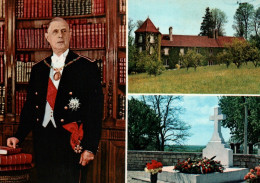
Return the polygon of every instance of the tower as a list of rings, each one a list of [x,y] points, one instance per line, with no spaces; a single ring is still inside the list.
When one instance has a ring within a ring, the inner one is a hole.
[[[157,29],[149,18],[149,16],[145,21],[135,32],[135,43],[139,52],[146,51],[150,54],[157,54],[159,61],[161,58],[161,34],[158,29]]]

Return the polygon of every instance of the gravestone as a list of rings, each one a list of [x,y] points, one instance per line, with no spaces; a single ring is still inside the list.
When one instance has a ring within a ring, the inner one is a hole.
[[[224,140],[221,131],[221,120],[227,119],[225,115],[221,113],[221,109],[219,107],[215,107],[217,108],[214,108],[214,115],[212,116],[210,116],[210,120],[214,120],[214,131],[211,139],[207,145],[205,149],[203,149],[203,154],[202,152],[203,157],[211,158],[214,156],[216,156],[214,160],[221,161],[221,164],[226,167],[232,167],[233,165],[233,151],[230,149],[229,149]]]

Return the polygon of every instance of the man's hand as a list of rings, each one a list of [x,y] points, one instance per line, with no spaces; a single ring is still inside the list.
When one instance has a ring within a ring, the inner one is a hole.
[[[90,161],[94,160],[94,154],[86,150],[81,154],[81,156],[79,164],[81,164],[83,166],[87,165]]]
[[[15,137],[11,137],[7,139],[7,146],[9,147],[16,148],[16,145],[20,142],[18,141],[20,140]]]

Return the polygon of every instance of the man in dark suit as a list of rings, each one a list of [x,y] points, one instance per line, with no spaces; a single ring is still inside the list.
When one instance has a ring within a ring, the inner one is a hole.
[[[38,182],[45,183],[60,182],[75,183],[80,181],[80,177],[84,177],[87,172],[80,172],[80,169],[94,159],[94,156],[97,150],[101,132],[101,125],[103,110],[103,95],[100,81],[100,77],[96,63],[87,58],[80,56],[69,50],[70,33],[68,24],[63,18],[55,18],[50,22],[47,33],[45,35],[53,50],[53,55],[34,65],[32,69],[27,95],[27,100],[21,113],[20,120],[20,124],[17,132],[14,137],[8,138],[7,145],[15,148],[18,143],[23,141],[29,132],[32,131],[33,135],[36,167],[38,176]]]

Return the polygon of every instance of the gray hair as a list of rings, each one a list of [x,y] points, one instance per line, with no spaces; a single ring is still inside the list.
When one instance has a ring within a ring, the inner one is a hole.
[[[56,17],[54,18],[48,23],[48,27],[47,31],[48,33],[49,28],[51,24],[51,23],[59,21],[57,22],[65,22],[67,25],[69,29],[69,25],[68,22],[64,19],[60,17]]]

